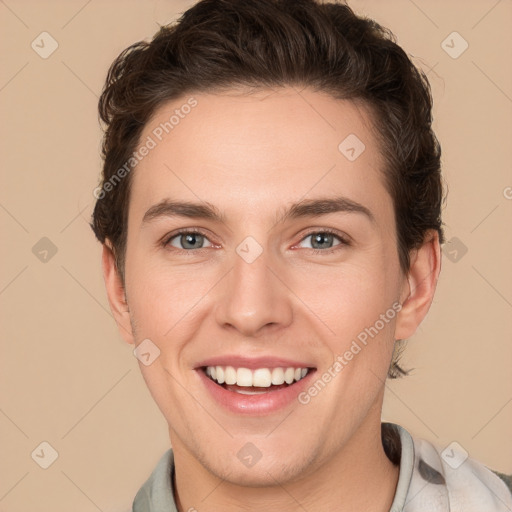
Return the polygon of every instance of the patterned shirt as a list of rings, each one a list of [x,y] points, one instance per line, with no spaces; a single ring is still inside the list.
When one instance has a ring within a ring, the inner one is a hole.
[[[393,502],[389,512],[512,512],[512,492],[510,488],[510,477],[492,471],[479,462],[468,457],[466,452],[458,445],[454,443],[444,450],[429,442],[421,439],[415,439],[401,426],[391,423],[382,423],[382,441],[387,456],[394,464],[400,466],[399,477]],[[174,469],[173,449],[169,449],[161,458],[150,477],[141,488],[134,499],[132,512],[177,512],[172,486]]]

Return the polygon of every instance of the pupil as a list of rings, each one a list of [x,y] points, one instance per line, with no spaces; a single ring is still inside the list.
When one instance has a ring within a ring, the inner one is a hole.
[[[326,243],[327,241],[327,246],[329,246],[328,242],[329,242],[332,235],[328,233],[317,233],[314,238],[314,242],[313,246],[317,243],[321,245]]]
[[[182,235],[182,243],[183,247],[188,248],[200,248],[202,244],[202,235],[198,234],[185,234],[187,235]],[[187,244],[189,244],[193,247],[188,247]],[[184,239],[184,244],[183,242]]]

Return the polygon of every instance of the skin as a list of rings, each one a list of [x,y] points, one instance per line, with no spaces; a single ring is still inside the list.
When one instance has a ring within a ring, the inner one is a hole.
[[[132,177],[124,288],[108,244],[103,247],[103,270],[110,305],[125,341],[137,345],[148,337],[162,351],[150,366],[139,365],[147,385],[167,421],[176,464],[175,497],[180,511],[278,510],[339,511],[389,511],[398,479],[398,470],[386,457],[380,439],[381,413],[385,382],[395,339],[409,339],[424,318],[431,304],[440,268],[439,240],[436,232],[427,232],[423,246],[411,253],[411,266],[407,275],[401,271],[398,258],[393,203],[383,183],[383,161],[369,113],[365,106],[309,90],[285,89],[252,93],[193,94],[199,104],[137,165]],[[297,401],[275,413],[254,418],[228,412],[211,399],[194,369],[199,361],[221,354],[272,355],[313,362],[319,375],[332,366],[335,356],[344,353],[361,332],[398,301],[403,309],[306,406]],[[299,200],[344,196],[370,209],[374,220],[360,213],[340,212],[282,221],[282,209]],[[167,216],[143,224],[144,212],[165,198],[214,205],[224,216],[223,222]],[[178,228],[201,228],[206,235],[201,249],[186,249],[178,235],[167,248],[162,245]],[[188,96],[162,106],[146,126],[141,141],[185,102]],[[367,148],[353,163],[337,149],[348,134],[356,134]],[[262,247],[262,254],[250,265],[236,253],[236,247],[249,235]],[[257,446],[263,456],[253,468],[246,468],[235,455],[248,441]],[[330,228],[351,241],[347,246],[334,236],[313,253],[314,234]]]

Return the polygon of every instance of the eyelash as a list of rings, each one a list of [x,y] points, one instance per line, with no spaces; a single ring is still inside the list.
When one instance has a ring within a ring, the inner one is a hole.
[[[344,247],[351,245],[349,239],[336,231],[328,228],[323,228],[310,231],[303,236],[299,242],[300,243],[310,236],[317,234],[330,234],[335,236],[341,242],[329,249],[324,249],[306,248],[314,254],[321,254],[323,255],[330,254]],[[198,234],[208,239],[208,235],[200,229],[190,228],[183,228],[176,231],[171,235],[164,238],[162,246],[170,250],[178,250],[178,251],[191,253],[195,251],[199,251],[208,248],[194,249],[180,249],[173,247],[169,249],[170,242],[175,238],[183,234]]]

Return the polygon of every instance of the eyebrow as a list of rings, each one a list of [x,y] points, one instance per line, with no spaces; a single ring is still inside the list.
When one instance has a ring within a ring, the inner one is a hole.
[[[280,218],[275,224],[282,223],[286,221],[300,218],[313,217],[339,212],[350,213],[357,213],[366,216],[371,222],[375,222],[375,218],[371,211],[365,206],[346,197],[339,196],[334,197],[303,200],[286,207]],[[145,224],[159,218],[174,217],[180,217],[211,220],[216,222],[225,223],[225,216],[213,205],[207,202],[197,203],[190,202],[176,201],[167,198],[152,206],[147,210],[143,217],[142,224]]]

